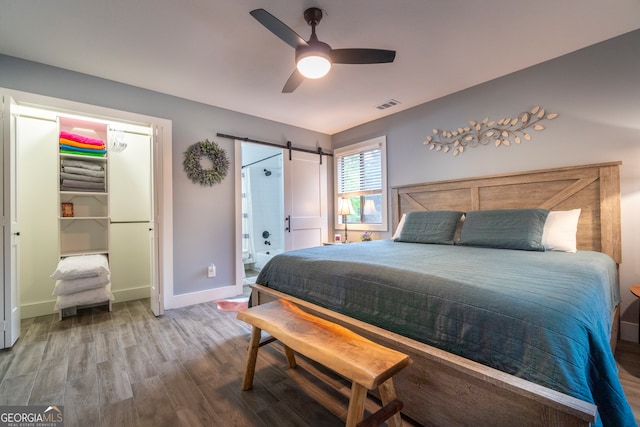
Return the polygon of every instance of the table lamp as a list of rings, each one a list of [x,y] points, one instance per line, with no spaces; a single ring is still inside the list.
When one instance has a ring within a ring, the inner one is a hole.
[[[355,214],[353,207],[349,198],[340,198],[338,206],[338,215],[342,216],[345,229],[345,236],[344,243],[348,242],[347,231],[347,216]]]

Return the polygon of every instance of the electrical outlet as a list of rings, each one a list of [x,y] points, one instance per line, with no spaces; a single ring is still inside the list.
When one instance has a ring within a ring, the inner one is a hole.
[[[216,268],[214,264],[210,264],[208,267],[207,276],[209,278],[215,277],[216,275]]]

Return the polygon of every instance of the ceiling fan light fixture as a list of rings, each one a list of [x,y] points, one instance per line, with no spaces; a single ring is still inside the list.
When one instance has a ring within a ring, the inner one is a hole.
[[[306,78],[313,79],[318,79],[325,76],[330,70],[333,63],[340,64],[370,64],[389,63],[394,61],[396,52],[391,50],[354,48],[340,49],[333,49],[327,44],[318,40],[315,29],[323,17],[323,10],[312,6],[304,11],[304,19],[311,28],[310,38],[306,41],[288,26],[264,9],[254,9],[249,13],[268,30],[287,44],[295,49],[295,58],[296,68],[284,85],[281,93],[292,93]]]
[[[330,70],[331,66],[331,62],[327,58],[320,56],[311,55],[300,59],[297,64],[297,68],[300,73],[307,78],[312,79],[316,79],[324,77]]]
[[[331,49],[326,43],[310,40],[308,46],[301,47],[296,50],[296,65],[299,72],[305,77],[311,79],[317,79],[325,76],[330,70],[332,65],[331,60]]]

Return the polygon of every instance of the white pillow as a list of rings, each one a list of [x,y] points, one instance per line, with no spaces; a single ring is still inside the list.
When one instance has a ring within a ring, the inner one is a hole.
[[[82,291],[103,287],[110,283],[110,274],[101,274],[99,275],[90,277],[73,279],[67,279],[57,280],[52,295],[57,296],[62,295],[66,295]]]
[[[543,230],[542,243],[545,250],[560,251],[576,253],[576,239],[577,227],[581,209],[575,209],[566,211],[550,211],[545,223]]]
[[[110,274],[107,255],[97,254],[95,255],[90,255],[70,256],[60,260],[56,269],[50,277],[54,279],[74,279]]]
[[[109,284],[103,287],[95,289],[83,291],[72,294],[58,296],[53,310],[59,310],[70,307],[81,305],[86,305],[109,301],[113,301],[114,297],[111,291],[111,285]]]
[[[394,240],[398,240],[400,237],[405,220],[406,216],[406,214],[403,214],[394,234],[393,235],[392,239]]]

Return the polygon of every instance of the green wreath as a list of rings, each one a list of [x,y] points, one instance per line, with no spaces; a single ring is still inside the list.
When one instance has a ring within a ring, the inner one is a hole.
[[[195,183],[198,183],[203,186],[211,186],[222,181],[228,172],[229,166],[229,161],[224,150],[215,143],[205,140],[192,145],[185,151],[184,156],[183,166],[188,178]],[[208,169],[203,169],[201,163],[203,157],[208,158],[212,163],[212,168]]]

